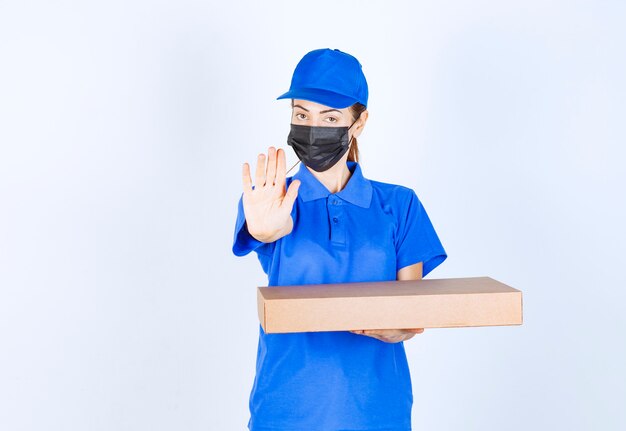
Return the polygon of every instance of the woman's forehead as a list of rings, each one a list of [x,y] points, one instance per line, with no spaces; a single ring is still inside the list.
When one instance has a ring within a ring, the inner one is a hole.
[[[334,108],[326,105],[320,104],[315,102],[302,99],[293,99],[292,104],[293,107],[299,107],[307,111],[313,111],[311,112],[321,113],[329,111],[337,112],[338,111],[342,113],[347,111],[350,108],[342,108],[344,109]]]

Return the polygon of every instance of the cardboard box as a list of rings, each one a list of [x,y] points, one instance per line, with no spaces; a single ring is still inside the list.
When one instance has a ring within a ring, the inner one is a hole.
[[[468,278],[430,279],[417,280],[281,286],[268,286],[258,287],[258,310],[260,322],[266,333],[333,331],[372,329],[434,328],[515,325],[522,325],[522,292],[489,277],[472,277]]]

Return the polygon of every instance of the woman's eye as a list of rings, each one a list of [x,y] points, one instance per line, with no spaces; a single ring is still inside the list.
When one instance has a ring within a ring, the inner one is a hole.
[[[333,120],[329,122],[334,122],[332,123],[339,121],[334,117],[329,117],[326,119],[331,120]]]
[[[304,115],[306,114],[299,113],[295,115],[296,117],[297,118],[302,120],[305,119],[299,116],[307,117]]]

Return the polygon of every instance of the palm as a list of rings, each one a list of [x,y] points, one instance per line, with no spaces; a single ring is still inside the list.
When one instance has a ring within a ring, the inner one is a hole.
[[[285,155],[282,149],[276,150],[273,146],[268,149],[267,164],[265,154],[259,154],[255,174],[255,183],[253,189],[249,164],[243,163],[243,205],[249,232],[254,236],[260,239],[271,240],[281,233],[285,234],[291,231],[292,221],[290,215],[297,193],[299,181],[293,181],[288,190],[286,190]]]

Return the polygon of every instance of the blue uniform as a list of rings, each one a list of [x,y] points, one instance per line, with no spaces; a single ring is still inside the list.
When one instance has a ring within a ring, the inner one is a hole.
[[[447,255],[422,204],[412,189],[402,186],[370,180],[364,177],[359,163],[347,161],[352,175],[343,190],[333,194],[302,164],[295,176],[286,178],[287,188],[294,178],[302,181],[291,214],[294,221],[293,232],[272,243],[261,243],[248,233],[241,198],[239,204],[232,251],[235,255],[242,256],[254,250],[269,281],[268,286],[396,280],[397,270],[422,261],[424,277],[446,259]],[[266,334],[260,325],[255,377],[249,400],[250,416],[248,427],[251,431],[328,431],[351,430],[406,431],[411,429],[412,386],[403,342],[387,343],[374,338],[345,331]]]

